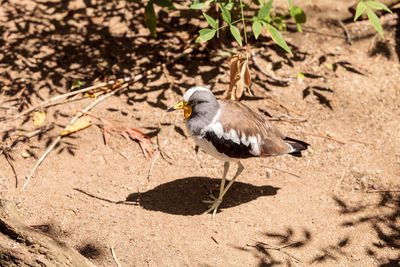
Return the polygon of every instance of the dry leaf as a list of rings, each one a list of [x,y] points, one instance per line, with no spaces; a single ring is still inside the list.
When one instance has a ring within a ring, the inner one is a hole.
[[[246,88],[251,96],[252,94],[250,90],[251,82],[251,75],[250,70],[248,64],[248,56],[244,53],[234,55],[227,60],[231,63],[230,68],[230,85],[227,91],[226,95],[226,99],[239,100]]]
[[[44,122],[46,115],[47,114],[43,111],[36,111],[35,113],[34,111],[33,120],[33,124],[38,127],[42,126],[42,125]]]
[[[90,126],[91,124],[92,126],[92,118],[89,116],[83,116],[79,118],[73,123],[74,124],[68,126],[62,131],[60,135],[63,136],[68,135],[77,131],[81,130]]]
[[[147,159],[154,154],[154,150],[152,147],[152,143],[150,139],[147,135],[140,131],[134,128],[125,127],[114,121],[107,120],[100,117],[96,117],[91,115],[101,121],[103,125],[103,132],[105,143],[108,144],[110,140],[109,141],[110,132],[117,132],[121,135],[127,140],[133,139],[138,142],[141,148],[146,159]]]
[[[24,158],[28,158],[32,156],[31,152],[26,148],[24,148],[21,153],[21,156]]]

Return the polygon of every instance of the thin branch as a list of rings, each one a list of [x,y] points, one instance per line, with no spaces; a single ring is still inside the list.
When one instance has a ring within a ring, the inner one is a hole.
[[[337,139],[333,137],[328,135],[320,134],[319,133],[317,134],[309,132],[303,132],[304,134],[309,135],[310,135],[323,138],[331,140],[339,143],[344,145],[345,143],[346,142]]]
[[[280,169],[275,167],[268,166],[267,168],[273,169],[283,173],[289,174],[298,178],[302,178],[302,177],[296,174],[283,170]]]
[[[121,265],[118,260],[114,251],[113,247],[110,247],[113,258],[118,267],[121,267]]]
[[[127,83],[134,82],[138,80],[137,78],[138,76],[134,77],[128,77],[123,79],[119,79],[112,81],[105,82],[85,88],[78,90],[73,91],[65,94],[59,95],[44,101],[39,104],[28,109],[8,119],[14,120],[39,108],[51,102],[57,101],[57,100],[71,96],[81,93],[82,93],[101,87],[113,85],[119,82]]]
[[[346,37],[346,42],[347,40],[348,44],[352,45],[352,41],[351,36],[343,22],[339,19],[337,20],[339,24],[343,29]]]
[[[286,111],[294,113],[302,117],[304,117],[304,115],[299,112],[297,112],[297,111],[282,104],[276,100],[275,100],[271,98],[265,98],[263,99],[269,102],[286,110]]]
[[[5,157],[13,172],[15,179],[15,186],[17,189],[18,185],[18,178],[15,168],[12,163],[11,161],[11,157],[10,157],[6,148],[1,148],[2,151]]]
[[[255,241],[260,245],[262,245],[264,249],[276,250],[277,251],[281,252],[285,254],[291,258],[292,258],[298,262],[303,263],[303,261],[298,258],[285,250],[283,249],[292,246],[293,244],[286,245],[281,247],[271,245],[264,242],[259,241]],[[246,245],[248,246],[255,247],[254,245]]]
[[[150,177],[152,172],[153,166],[154,168],[155,163],[157,160],[160,154],[160,151],[158,151],[158,152],[152,161],[151,165],[148,172],[147,179],[149,181],[150,181]]]
[[[283,83],[287,83],[291,81],[293,79],[291,78],[279,78],[268,73],[259,65],[256,55],[254,51],[254,49],[252,49],[251,52],[252,58],[254,65],[258,68],[260,72],[264,74],[266,77],[278,82]]]
[[[76,115],[70,122],[70,126],[72,124],[79,118],[84,114],[90,110],[99,103],[109,97],[115,94],[125,88],[130,84],[126,83],[124,84],[118,88],[100,97],[95,101],[93,102],[83,110]],[[22,188],[23,191],[24,189],[35,172],[36,170],[43,161],[51,151],[59,142],[61,138],[60,134],[57,138],[47,150],[41,157],[36,164],[32,170],[25,183]],[[139,80],[144,76],[140,75],[138,75],[131,80],[135,82]]]
[[[293,118],[288,115],[284,114],[277,117],[270,118],[267,120],[272,121],[279,121],[292,122],[299,123],[303,122],[307,122],[309,120],[306,118]]]

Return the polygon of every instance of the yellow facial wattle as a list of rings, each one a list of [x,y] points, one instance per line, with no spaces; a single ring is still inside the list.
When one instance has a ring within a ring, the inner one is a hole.
[[[170,112],[176,110],[183,109],[184,111],[184,116],[185,120],[189,118],[191,116],[192,112],[192,108],[189,104],[188,102],[181,101],[169,109],[168,108],[168,112]]]
[[[192,113],[192,109],[190,105],[186,102],[184,102],[183,106],[184,112],[184,116],[185,120],[189,118],[190,117]]]

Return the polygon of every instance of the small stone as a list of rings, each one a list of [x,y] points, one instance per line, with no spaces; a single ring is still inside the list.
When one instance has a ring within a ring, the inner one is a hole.
[[[357,185],[353,188],[356,190],[360,190],[360,186],[358,185]]]
[[[266,179],[270,179],[272,172],[272,170],[270,169],[266,169]]]
[[[366,182],[367,179],[369,179],[369,176],[364,176],[361,178],[361,182],[364,182],[362,183]]]
[[[379,187],[379,185],[375,183],[374,185],[373,183],[373,188],[376,189],[380,188]]]

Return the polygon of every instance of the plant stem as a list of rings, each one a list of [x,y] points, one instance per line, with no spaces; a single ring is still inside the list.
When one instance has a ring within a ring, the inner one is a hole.
[[[240,0],[241,15],[242,17],[243,26],[244,36],[245,42],[247,45],[247,39],[246,28],[244,16],[243,7],[242,0]]]

